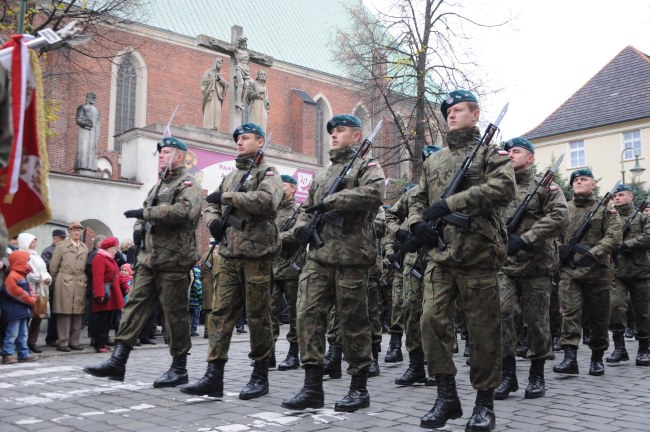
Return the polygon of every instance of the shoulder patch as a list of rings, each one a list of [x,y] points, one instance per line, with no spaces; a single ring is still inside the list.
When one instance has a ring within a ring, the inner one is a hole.
[[[378,165],[376,161],[371,161],[366,165],[369,167],[374,167]]]
[[[503,156],[508,155],[508,151],[504,150],[498,150],[498,154]]]
[[[265,175],[265,176],[269,176],[270,177],[275,175],[273,169],[271,168],[267,168]]]
[[[191,184],[193,184],[191,180],[184,180],[183,183],[184,186],[189,187],[193,185]]]
[[[555,191],[559,189],[560,188],[556,185],[551,185],[549,188],[550,191]]]

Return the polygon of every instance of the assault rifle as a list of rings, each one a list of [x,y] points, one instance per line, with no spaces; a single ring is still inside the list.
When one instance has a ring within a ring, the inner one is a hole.
[[[245,228],[246,221],[232,214],[233,208],[232,206],[225,206],[220,219],[220,223],[223,229],[224,234],[222,239],[215,239],[215,243],[211,248],[210,253],[212,253],[217,243],[222,243],[224,246],[228,244],[225,235],[225,231],[228,226],[231,226],[240,231]],[[270,142],[272,134],[269,133],[264,142],[261,148],[258,149],[252,163],[245,174],[241,178],[234,191],[235,192],[241,192],[245,191],[245,185],[249,178],[253,169],[261,163],[264,153]]]
[[[576,268],[573,262],[576,253],[585,254],[589,252],[590,248],[579,243],[588,230],[592,220],[598,210],[604,206],[606,207],[621,182],[617,181],[611,191],[607,192],[603,198],[594,204],[594,205],[587,215],[584,217],[579,226],[572,235],[567,245],[569,248],[568,254],[561,264],[564,265],[568,263],[572,268]]]
[[[648,197],[642,203],[640,207],[636,208],[634,213],[630,216],[628,218],[625,222],[622,227],[622,239],[624,240],[626,235],[628,234],[631,228],[632,223],[638,214],[644,212],[648,205]],[[619,259],[619,254],[621,250],[620,248],[613,252],[612,256],[614,261],[617,266]]]
[[[292,259],[291,267],[296,271],[300,271],[302,267],[298,264],[299,260],[309,243],[312,243],[315,247],[320,248],[325,244],[320,235],[319,231],[325,222],[329,223],[340,228],[343,226],[343,218],[335,212],[327,212],[320,210],[316,210],[313,214],[307,225],[312,234],[312,237],[309,242],[301,244],[297,252]],[[374,139],[381,127],[383,120],[380,120],[370,135],[364,140],[359,149],[351,160],[341,171],[322,198],[323,199],[339,191],[345,184],[354,164],[358,158],[364,158],[371,147]]]
[[[293,212],[283,223],[279,229],[279,232],[284,232],[288,230],[291,224],[297,217],[304,203],[300,203],[298,207],[295,208]]]
[[[555,163],[545,174],[541,181],[533,185],[534,187],[527,194],[524,200],[517,208],[512,216],[507,220],[507,232],[510,240],[517,235],[514,234],[522,221],[526,210],[532,198],[541,187],[548,188],[556,174],[557,170],[563,159],[564,155],[563,153]]]
[[[460,188],[464,179],[478,152],[481,147],[489,145],[498,128],[498,126],[508,110],[509,103],[506,103],[495,122],[489,124],[480,140],[469,155],[465,159],[447,187],[440,196],[440,200],[445,199],[455,194]],[[470,225],[470,215],[458,212],[455,212],[437,219],[430,224],[437,233],[438,250],[443,251],[448,247],[443,238],[445,221],[452,224],[463,228],[468,229]],[[423,275],[415,268],[417,264],[422,262],[428,251],[428,247],[422,247],[410,272],[415,277],[420,281]]]

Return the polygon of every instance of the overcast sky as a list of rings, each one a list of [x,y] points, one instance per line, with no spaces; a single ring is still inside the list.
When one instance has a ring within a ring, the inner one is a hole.
[[[475,4],[472,17],[495,23],[512,17],[512,21],[502,27],[479,30],[473,27],[466,27],[466,33],[472,36],[471,47],[491,88],[502,90],[481,100],[484,120],[493,121],[506,101],[510,102],[509,110],[501,125],[503,140],[523,134],[539,124],[622,50],[629,44],[650,55],[650,0],[624,0],[617,2],[598,0],[557,0],[535,1],[509,0],[490,1],[484,0],[457,0],[467,12]],[[363,0],[366,4],[381,5],[388,0]]]

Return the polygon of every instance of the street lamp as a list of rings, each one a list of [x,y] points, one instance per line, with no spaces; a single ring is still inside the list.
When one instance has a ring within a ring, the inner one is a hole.
[[[635,151],[635,166],[630,170],[633,174],[634,178],[638,178],[646,169],[640,166],[639,160],[639,156]],[[632,147],[627,147],[622,150],[620,159],[621,165],[621,175],[622,183],[625,184],[624,153],[628,150],[636,150]]]

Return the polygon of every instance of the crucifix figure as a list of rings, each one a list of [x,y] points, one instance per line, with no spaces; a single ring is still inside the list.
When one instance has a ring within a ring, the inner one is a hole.
[[[243,36],[243,30],[241,26],[233,26],[231,29],[231,43],[226,42],[203,35],[197,36],[197,45],[230,55],[231,63],[232,82],[231,93],[230,116],[230,129],[233,130],[242,123],[245,108],[247,91],[251,81],[250,70],[250,61],[267,67],[271,67],[273,63],[273,58],[269,56],[247,49],[247,38]]]

